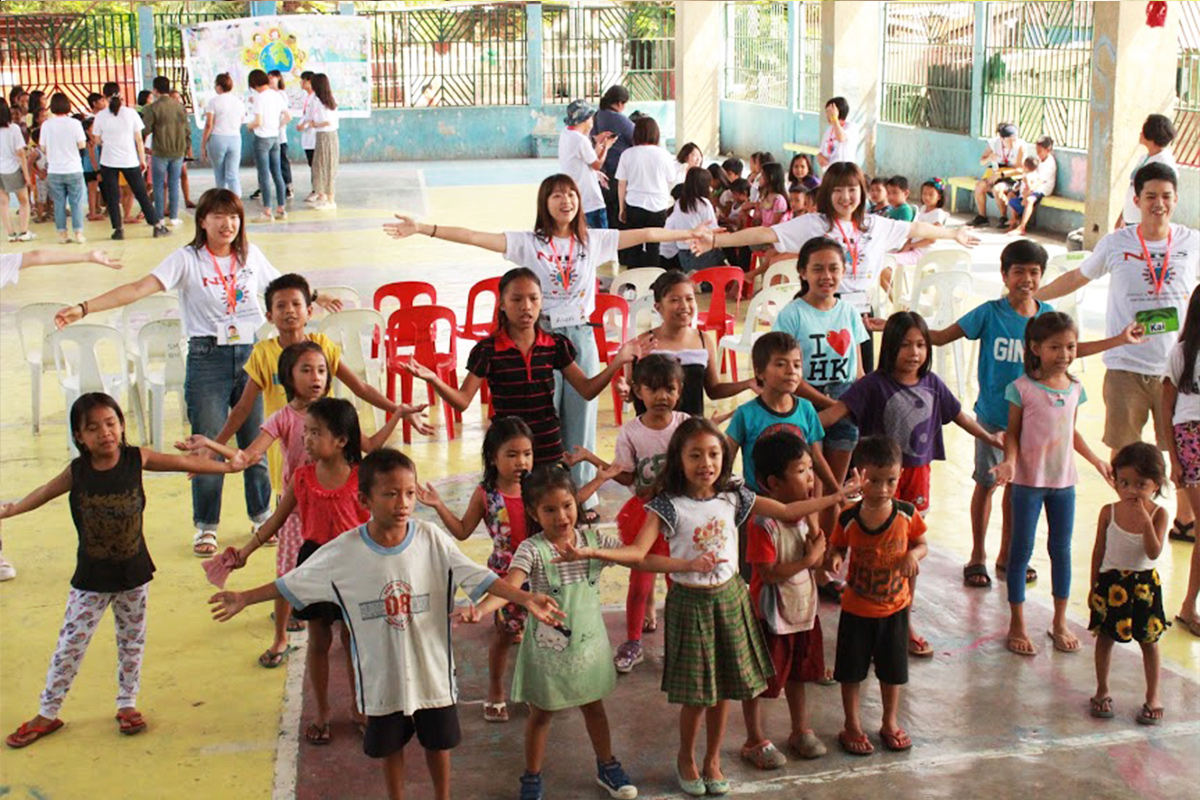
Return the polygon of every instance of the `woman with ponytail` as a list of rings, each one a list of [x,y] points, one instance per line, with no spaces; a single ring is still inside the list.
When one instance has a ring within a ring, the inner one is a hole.
[[[154,227],[154,238],[167,235],[169,231],[157,214],[147,192],[143,174],[147,163],[142,134],[143,125],[141,117],[131,108],[123,106],[119,85],[113,81],[104,85],[103,93],[108,99],[108,107],[96,115],[92,128],[93,134],[102,145],[100,160],[102,187],[114,232],[111,238],[119,240],[124,238],[123,219],[120,200],[120,178],[123,178],[137,200],[147,223]]]

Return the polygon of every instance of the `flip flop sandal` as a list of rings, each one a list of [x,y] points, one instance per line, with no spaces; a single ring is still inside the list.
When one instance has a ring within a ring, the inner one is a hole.
[[[1047,630],[1046,635],[1051,638],[1054,644],[1054,649],[1059,652],[1068,653],[1078,653],[1081,649],[1081,644],[1077,643],[1075,647],[1071,648],[1060,644],[1060,638],[1054,634],[1052,630]]]
[[[1027,639],[1024,640],[1015,638],[1009,638],[1006,642],[1006,648],[1011,652],[1021,656],[1030,657],[1037,655],[1037,650],[1033,646],[1032,641]],[[1017,648],[1014,643],[1025,641],[1029,643],[1029,650]]]
[[[1094,697],[1090,698],[1089,703],[1090,707],[1089,711],[1091,716],[1096,718],[1105,719],[1113,718],[1115,714],[1112,706],[1113,700],[1111,696],[1107,696],[1099,699]]]
[[[1139,724],[1151,726],[1158,725],[1162,722],[1164,711],[1163,707],[1152,708],[1144,702],[1135,719]]]
[[[987,571],[986,564],[973,564],[964,566],[963,571],[963,582],[965,586],[972,588],[989,588],[992,584],[992,580]]]
[[[864,733],[857,736],[852,736],[844,730],[839,732],[837,738],[840,745],[847,754],[855,756],[868,756],[874,753],[874,747]]]
[[[595,508],[584,510],[580,521],[585,525],[590,526],[594,526],[600,523],[601,518],[599,513]]]
[[[1196,620],[1190,620],[1186,619],[1180,615],[1176,615],[1173,620],[1194,636],[1200,637],[1200,621]]]
[[[1186,524],[1180,523],[1177,519],[1173,521],[1172,527],[1168,534],[1169,538],[1173,540],[1193,543],[1197,540],[1194,532],[1195,522]]]
[[[895,752],[902,752],[912,749],[912,742],[906,731],[901,727],[896,733],[890,734],[881,729],[879,733],[882,742],[887,750]]]
[[[55,719],[43,727],[38,727],[26,722],[21,723],[17,730],[5,739],[5,743],[10,747],[16,749],[25,747],[40,739],[50,735],[62,728],[66,724],[60,719]]]
[[[507,709],[506,702],[502,701],[498,703],[483,702],[484,720],[491,723],[505,723],[509,721],[510,717]]]
[[[115,717],[119,724],[119,730],[121,734],[128,735],[138,734],[146,729],[147,725],[143,717],[140,712],[135,710],[124,712],[118,712]]]
[[[934,650],[927,641],[922,637],[911,637],[909,641],[908,648],[909,655],[916,657],[930,657],[934,654]]]
[[[293,648],[290,646],[279,652],[273,651],[269,648],[262,653],[258,659],[258,663],[263,667],[269,669],[273,669],[277,668],[287,660]]]
[[[818,685],[827,686],[836,685],[837,683],[833,675],[832,670],[826,669],[821,678],[817,680]]]
[[[642,629],[642,633],[653,633],[657,631],[658,624],[657,623],[657,619],[650,619],[648,618],[643,620]]]
[[[320,746],[331,744],[331,727],[328,722],[322,725],[312,722],[307,727],[305,733],[305,739],[309,745]]]

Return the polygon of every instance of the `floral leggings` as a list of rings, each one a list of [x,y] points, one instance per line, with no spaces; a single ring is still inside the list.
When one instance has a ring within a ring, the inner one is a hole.
[[[118,709],[134,706],[140,687],[140,674],[145,642],[148,583],[131,590],[114,593],[86,591],[70,588],[63,624],[47,675],[46,686],[40,698],[40,715],[48,719],[56,719],[67,694],[77,674],[85,653],[107,607],[112,605],[115,623],[118,660],[118,693],[116,703]]]

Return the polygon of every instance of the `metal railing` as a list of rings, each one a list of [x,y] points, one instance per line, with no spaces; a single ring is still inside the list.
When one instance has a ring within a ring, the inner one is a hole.
[[[881,117],[883,121],[966,134],[970,134],[972,74],[974,55],[975,11],[971,3],[946,2],[924,3],[902,3],[890,2],[886,4],[882,87],[883,99]]]
[[[1200,3],[1178,3],[1181,14],[1178,40],[1179,45],[1176,87],[1177,91],[1176,120],[1177,137],[1173,149],[1178,164],[1200,167]]]
[[[784,2],[731,2],[726,5],[725,40],[726,44],[723,98],[777,107],[787,107],[789,66],[788,49],[788,4]]]
[[[802,2],[800,6],[799,33],[797,45],[799,49],[797,60],[798,65],[797,84],[797,108],[802,111],[817,112],[821,110],[823,99],[820,95],[822,38],[821,25],[821,2]]]
[[[15,83],[29,91],[62,92],[67,94],[74,108],[87,109],[86,96],[99,90],[105,82],[114,81],[121,85],[125,101],[132,104],[141,82],[136,15],[121,13],[93,13],[86,15],[64,14],[0,14],[0,72],[12,75]]]
[[[374,84],[373,108],[413,108],[443,106],[518,105],[528,102],[526,67],[526,14],[522,3],[501,3],[488,6],[460,6],[432,9],[367,12],[362,15],[370,19],[372,31],[372,72]]]
[[[1023,138],[1031,141],[1043,135],[1050,135],[1059,146],[1086,149],[1088,145],[1088,126],[1093,23],[1093,3],[1070,0],[1062,2],[991,2],[987,4],[982,122],[978,135],[991,136],[1000,122],[1018,123]]]
[[[605,3],[601,4],[572,2],[558,5],[545,4],[543,8],[543,48],[544,103],[563,103],[580,97],[597,102],[605,90],[614,83],[624,85],[633,100],[670,100],[675,98],[675,10],[672,2]]]

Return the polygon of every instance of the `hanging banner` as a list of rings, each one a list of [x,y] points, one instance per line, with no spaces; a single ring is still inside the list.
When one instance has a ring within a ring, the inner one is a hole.
[[[300,75],[306,71],[327,74],[341,117],[366,117],[370,115],[371,89],[370,58],[371,46],[369,22],[366,18],[346,15],[283,15],[245,18],[201,23],[182,28],[185,59],[194,107],[202,126],[204,109],[215,93],[215,78],[219,73],[229,72],[238,95],[245,97],[249,91],[247,77],[253,69],[281,71],[292,115],[299,116],[306,95],[301,87]]]

